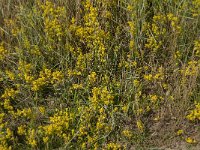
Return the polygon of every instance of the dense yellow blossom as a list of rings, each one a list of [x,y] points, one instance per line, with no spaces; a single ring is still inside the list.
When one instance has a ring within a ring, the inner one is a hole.
[[[187,115],[186,118],[192,121],[196,120],[194,119],[200,120],[200,103],[196,103],[195,108],[189,112],[191,113]]]
[[[15,96],[19,91],[15,90],[12,88],[6,88],[4,92],[1,96],[1,98],[7,99],[8,98],[14,98]]]

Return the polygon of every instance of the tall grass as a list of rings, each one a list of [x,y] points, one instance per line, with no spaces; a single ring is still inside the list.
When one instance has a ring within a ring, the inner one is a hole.
[[[198,146],[199,141],[200,99],[199,87],[200,51],[200,0],[165,0],[161,1],[153,0],[79,0],[72,1],[68,0],[39,0],[35,1],[15,0],[8,1],[0,1],[0,114],[0,149],[136,149],[145,149],[153,147],[173,147],[180,148],[185,142],[184,146]]]

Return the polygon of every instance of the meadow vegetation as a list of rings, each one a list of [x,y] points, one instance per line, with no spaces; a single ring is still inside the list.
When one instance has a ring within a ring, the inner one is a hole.
[[[153,147],[163,147],[174,148],[180,143],[184,143],[188,146],[197,147],[200,141],[200,39],[200,0],[73,0],[0,0],[0,150],[31,149],[44,149],[48,150],[55,149],[101,149],[110,150],[133,149],[145,149]]]

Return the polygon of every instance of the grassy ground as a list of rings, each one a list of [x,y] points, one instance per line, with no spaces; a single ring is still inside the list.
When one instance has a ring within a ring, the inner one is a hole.
[[[112,150],[125,149],[198,149],[200,134],[200,74],[200,0],[194,0],[96,0],[27,0],[0,0],[0,150],[15,149],[98,149]]]

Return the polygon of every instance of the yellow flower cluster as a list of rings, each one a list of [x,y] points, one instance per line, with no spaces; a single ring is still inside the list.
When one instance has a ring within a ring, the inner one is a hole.
[[[122,133],[125,137],[130,138],[132,137],[132,132],[130,130],[126,129],[125,131],[124,129]]]
[[[18,127],[17,133],[20,135],[25,135],[26,133],[26,126],[24,125],[22,125]]]
[[[6,88],[4,92],[1,96],[1,98],[7,99],[10,98],[14,98],[15,96],[19,91],[17,91],[12,88],[8,89],[10,88]]]
[[[24,61],[19,61],[18,71],[19,69],[20,73],[18,74],[19,76],[20,77],[28,83],[31,83],[34,77],[31,75],[31,71],[33,67],[32,64],[28,63]]]
[[[74,84],[72,85],[73,89],[82,89],[83,87],[83,85],[81,84]]]
[[[0,98],[1,98],[4,100],[0,102],[0,106],[1,104],[5,110],[8,110],[8,113],[12,113],[13,112],[13,108],[12,103],[14,100],[14,99],[19,92],[18,90],[14,90],[13,88],[7,88],[3,91],[5,92],[2,94]]]
[[[0,141],[1,143],[0,148],[2,148],[3,150],[6,149],[4,150],[11,149],[12,149],[12,147],[8,145],[7,141],[13,141],[14,139],[13,133],[11,129],[10,128],[6,128],[6,130],[4,131],[1,130],[0,133],[2,136],[0,137]]]
[[[192,61],[188,62],[188,64],[184,70],[181,70],[182,74],[185,76],[196,76],[198,74],[199,70],[199,65],[197,61]]]
[[[39,4],[43,12],[42,17],[43,15],[44,21],[44,30],[48,39],[51,42],[53,42],[53,39],[56,37],[58,37],[58,40],[61,41],[61,37],[64,33],[64,30],[62,25],[60,21],[61,21],[60,18],[62,18],[65,11],[64,12],[64,7],[54,7],[53,3],[46,1],[45,4]]]
[[[84,45],[87,47],[82,47],[90,50],[88,51],[84,51],[86,50],[81,49],[81,52],[79,50],[78,53],[86,53],[88,53],[81,57],[88,57],[89,52],[90,53],[96,56],[99,61],[99,58],[101,62],[105,62],[104,57],[105,59],[106,53],[106,48],[104,44],[105,39],[109,38],[108,37],[108,35],[102,30],[98,21],[98,13],[97,8],[93,7],[92,3],[88,0],[85,1],[87,2],[84,2],[84,10],[85,12],[83,25],[77,25],[76,26],[75,21],[74,17],[72,20],[72,24],[69,29],[70,29],[70,32],[79,38],[80,45]],[[82,55],[84,54],[79,54]]]
[[[194,48],[195,56],[196,56],[200,57],[200,41],[199,40],[195,40],[194,43]]]
[[[157,81],[155,80],[160,81],[162,81],[164,78],[164,69],[161,65],[161,67],[157,68],[154,74],[145,74],[144,77],[145,80],[150,81],[154,80]]]
[[[195,107],[196,108],[192,110],[191,109],[190,114],[187,115],[186,118],[192,121],[196,120],[200,120],[200,103],[196,103]]]
[[[53,72],[49,69],[45,69],[41,71],[40,70],[39,78],[35,80],[32,81],[32,88],[30,88],[34,91],[38,91],[42,86],[49,84],[47,83],[55,84],[60,83],[63,79],[64,76],[62,72],[60,71],[55,71]]]
[[[196,142],[196,140],[190,137],[189,137],[185,139],[187,143],[191,144],[195,144]]]
[[[5,72],[7,76],[8,76],[10,80],[14,81],[15,77],[15,74],[12,72],[8,70],[5,71]]]
[[[158,99],[157,95],[150,95],[150,98],[151,102],[155,103],[155,101],[156,103]]]
[[[200,1],[198,0],[192,0],[193,7],[191,9],[192,12],[194,17],[198,17],[200,13],[200,8],[199,10],[200,6]]]
[[[67,142],[70,140],[70,133],[69,133],[68,129],[70,124],[70,120],[71,120],[75,119],[73,118],[74,114],[73,113],[69,113],[68,110],[64,110],[66,111],[60,111],[54,114],[55,115],[49,118],[50,122],[50,124],[45,126],[41,126],[40,129],[43,135],[43,141],[46,143],[50,137],[55,135],[59,137],[64,139],[66,143]],[[65,132],[67,132],[68,130],[68,133]]]
[[[0,43],[0,61],[4,60],[4,59],[6,56],[8,52],[5,48],[4,49],[3,43]]]
[[[106,105],[112,104],[113,102],[113,98],[114,98],[112,94],[108,91],[107,87],[100,88],[94,87],[92,90],[92,97],[89,98],[89,99],[92,104],[93,106],[94,104],[94,109],[96,109],[99,104],[102,103]]]
[[[135,30],[135,25],[133,21],[129,21],[128,23],[130,30],[129,31],[132,38],[129,43],[129,46],[130,50],[134,51],[135,49],[135,43],[134,38],[135,34],[136,30],[135,32],[136,28]]]
[[[141,120],[138,120],[136,123],[137,127],[141,133],[142,132],[144,131],[144,126]]]
[[[121,145],[117,143],[112,142],[108,144],[107,144],[106,148],[109,150],[117,150],[121,149],[122,146]]]
[[[178,33],[181,31],[181,26],[180,28],[178,17],[171,13],[169,13],[165,15],[162,14],[153,16],[153,21],[155,22],[151,24],[147,24],[144,26],[144,30],[147,29],[147,37],[148,35],[147,44],[146,42],[145,47],[151,49],[155,52],[162,46],[163,42],[161,37],[166,35],[168,29],[173,31],[171,32]],[[171,24],[169,25],[171,26],[167,28],[164,26],[163,25],[167,23]],[[153,31],[151,31],[149,33],[149,29]]]
[[[36,139],[36,133],[35,129],[31,129],[28,131],[27,138],[27,143],[31,145],[31,147],[36,147],[37,144]]]
[[[22,117],[31,118],[33,115],[33,110],[32,112],[31,108],[25,108],[21,110],[17,109],[17,112],[15,114],[16,117]]]
[[[183,134],[184,132],[184,131],[180,129],[180,130],[177,131],[177,134],[178,136]]]
[[[137,66],[137,62],[135,60],[131,59],[131,56],[130,55],[126,56],[129,58],[127,60],[123,60],[123,59],[119,62],[118,67],[121,68],[123,67],[129,70],[133,69],[131,68],[136,68]]]
[[[89,76],[88,74],[88,77],[89,81],[91,84],[96,82],[96,76],[97,76],[96,72],[91,72]]]

